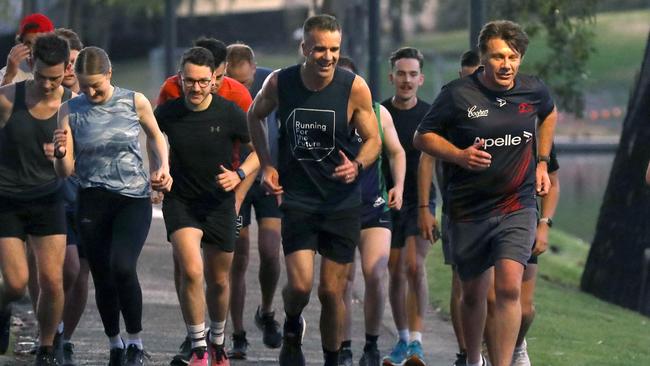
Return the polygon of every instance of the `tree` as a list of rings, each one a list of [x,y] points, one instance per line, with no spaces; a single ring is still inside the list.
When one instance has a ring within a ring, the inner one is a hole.
[[[649,32],[644,60],[635,90],[629,102],[627,114],[624,121],[620,142],[613,165],[598,221],[595,237],[591,247],[581,282],[581,289],[605,300],[632,309],[638,310],[650,316],[650,305],[647,297],[639,299],[644,293],[642,285],[645,281],[646,290],[645,295],[650,291],[649,279],[642,279],[644,250],[650,247],[650,188],[643,182],[650,155],[650,79],[650,34]]]

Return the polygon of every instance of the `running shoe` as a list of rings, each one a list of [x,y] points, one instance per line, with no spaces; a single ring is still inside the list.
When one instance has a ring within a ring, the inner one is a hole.
[[[347,347],[343,348],[341,348],[339,355],[339,361],[338,365],[341,366],[353,366],[353,355],[351,349]]]
[[[188,365],[191,355],[192,348],[191,347],[191,339],[187,336],[179,347],[179,352],[175,355],[170,363],[170,366],[183,366]]]
[[[38,352],[37,350],[36,357],[34,363],[35,366],[57,366],[61,365],[57,362],[54,353],[52,349],[48,347],[39,347]]]
[[[300,329],[296,330],[292,330],[288,329],[286,320],[284,325],[284,329],[283,341],[279,357],[279,362],[280,366],[305,366],[305,358],[302,349],[302,343],[306,327],[306,320],[301,316],[300,321]]]
[[[525,339],[524,339],[521,345],[515,348],[513,354],[511,365],[514,366],[532,366],[527,352],[527,343]]]
[[[11,317],[12,309],[11,305],[7,305],[4,309],[0,310],[0,354],[5,354],[8,348],[9,344],[10,337]]]
[[[58,363],[61,364],[63,363],[63,333],[61,332],[56,331],[53,341],[53,349],[54,355]]]
[[[124,356],[125,352],[123,348],[112,348],[110,351],[110,355],[109,362],[108,366],[123,366],[124,364]]]
[[[461,353],[456,353],[456,359],[452,366],[466,366],[467,364],[467,356],[465,352],[459,352]]]
[[[74,344],[70,342],[65,342],[62,347],[62,363],[61,361],[62,366],[77,366],[77,364],[74,357]]]
[[[266,347],[275,349],[280,347],[282,343],[282,335],[280,331],[280,324],[274,318],[275,311],[273,312],[262,314],[260,306],[257,308],[254,319],[257,328],[263,332],[263,342]]]
[[[371,349],[364,350],[364,352],[360,360],[359,361],[359,366],[380,366],[381,362],[380,353],[378,349],[376,348],[369,348]]]
[[[407,351],[407,355],[406,360],[404,364],[406,366],[426,366],[423,353],[422,346],[421,342],[416,340],[409,343]]]
[[[385,366],[399,366],[403,365],[406,359],[408,346],[406,342],[402,340],[399,340],[394,347],[390,354],[383,358],[382,363]]]
[[[197,347],[191,350],[191,356],[188,365],[191,366],[208,366],[209,360],[208,352],[206,347]]]
[[[208,348],[210,360],[210,366],[228,366],[230,365],[226,351],[224,345],[216,345],[210,342]]]
[[[124,366],[143,366],[144,364],[145,352],[134,344],[132,344],[127,347],[126,352]]]
[[[247,357],[247,349],[249,344],[246,338],[246,333],[244,332],[241,334],[233,334],[231,338],[232,340],[232,348],[228,352],[228,357],[231,359],[245,360]]]

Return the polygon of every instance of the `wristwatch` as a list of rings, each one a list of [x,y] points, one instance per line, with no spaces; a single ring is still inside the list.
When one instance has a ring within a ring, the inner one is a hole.
[[[239,169],[236,169],[236,172],[241,181],[242,181],[246,178],[246,174],[241,168],[237,168]]]
[[[546,155],[539,155],[537,158],[537,162],[546,162],[548,165],[550,162],[550,156]]]
[[[549,228],[553,226],[553,220],[549,217],[543,217],[539,219],[538,222],[539,223],[543,222],[546,223]]]
[[[357,165],[357,169],[359,174],[362,172],[363,168],[363,164],[359,161],[358,160],[354,160],[353,163],[355,163]]]

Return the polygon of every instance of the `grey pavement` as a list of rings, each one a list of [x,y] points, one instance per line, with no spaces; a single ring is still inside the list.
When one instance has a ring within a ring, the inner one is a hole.
[[[171,248],[165,237],[164,225],[159,210],[156,210],[147,242],[139,261],[138,271],[143,292],[144,311],[143,316],[143,337],[146,351],[152,356],[147,365],[167,365],[186,334],[174,288]],[[251,254],[247,277],[247,293],[244,319],[249,345],[249,359],[245,361],[231,361],[232,365],[277,365],[278,349],[269,349],[264,347],[261,340],[261,332],[254,326],[253,317],[260,300],[260,292],[257,277],[259,262],[257,251],[257,228],[254,223],[251,227]],[[85,313],[73,337],[77,358],[81,365],[106,365],[108,361],[108,343],[95,304],[91,280],[91,288]],[[438,366],[449,365],[453,362],[456,346],[451,324],[431,308],[427,311],[423,341],[427,365]],[[323,365],[319,328],[320,307],[316,293],[317,284],[315,282],[311,300],[304,312],[307,325],[303,348],[308,365]],[[363,320],[363,280],[358,265],[353,294],[352,317],[352,340],[355,365],[360,357],[365,339]],[[13,326],[14,338],[21,342],[34,333],[33,317],[28,301],[16,305],[16,321],[27,324]],[[379,341],[381,355],[388,353],[396,340],[396,333],[388,300]],[[23,365],[31,363],[32,357],[27,355],[0,355],[0,365]],[[280,291],[286,280],[283,272],[275,298],[276,319],[282,323],[283,315]],[[20,344],[17,349],[25,348],[27,344]]]

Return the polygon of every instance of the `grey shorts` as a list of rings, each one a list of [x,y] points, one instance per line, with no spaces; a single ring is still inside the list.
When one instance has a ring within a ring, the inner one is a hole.
[[[532,247],[534,242],[537,222],[537,210],[533,208],[526,208],[508,214],[472,221],[449,221],[449,238],[452,243],[452,258],[461,280],[468,280],[476,277],[491,267],[498,259],[512,259],[526,266],[531,254]]]

